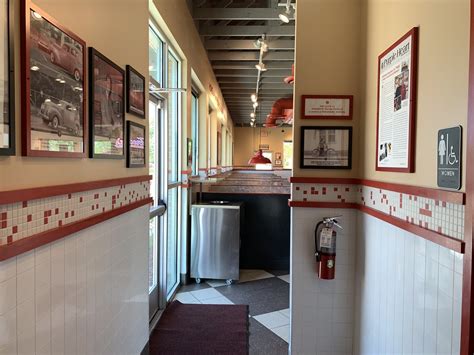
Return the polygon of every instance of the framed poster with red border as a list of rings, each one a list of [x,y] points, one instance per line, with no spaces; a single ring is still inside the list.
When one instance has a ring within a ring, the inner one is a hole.
[[[338,119],[351,120],[353,116],[353,95],[302,95],[302,119]]]
[[[22,155],[40,157],[60,157],[83,158],[87,156],[88,129],[87,125],[86,58],[86,43],[75,34],[66,28],[40,8],[28,0],[22,0],[20,20],[21,28],[21,55]]]
[[[376,151],[376,170],[409,173],[415,172],[415,150],[416,126],[415,122],[416,108],[418,53],[418,29],[416,26],[399,39],[378,57],[377,113]]]

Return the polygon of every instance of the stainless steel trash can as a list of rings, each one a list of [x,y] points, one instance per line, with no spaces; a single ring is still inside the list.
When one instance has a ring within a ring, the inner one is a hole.
[[[196,279],[197,284],[203,279],[224,279],[229,285],[234,280],[239,280],[240,233],[241,209],[243,204],[239,202],[213,201],[192,205],[191,210],[192,227],[191,234],[191,277]]]

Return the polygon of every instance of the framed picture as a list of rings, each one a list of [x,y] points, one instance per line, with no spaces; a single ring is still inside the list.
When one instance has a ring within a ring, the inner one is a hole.
[[[282,158],[282,153],[280,152],[276,152],[275,155],[275,159],[277,160],[281,160]]]
[[[302,119],[338,119],[351,120],[353,116],[353,95],[302,95]]]
[[[0,155],[15,155],[15,119],[14,108],[15,104],[14,95],[14,58],[13,35],[14,31],[13,18],[13,0],[4,0],[0,9],[1,13],[1,30],[0,34],[4,45],[0,54],[3,59],[3,68],[0,68],[0,85],[2,94],[0,97],[0,105],[4,108],[0,114]]]
[[[275,165],[282,165],[282,161],[280,160],[275,160]]]
[[[145,80],[144,76],[139,73],[134,68],[127,64],[126,69],[126,89],[127,113],[130,113],[142,118],[145,118]]]
[[[300,168],[305,169],[351,169],[352,165],[352,127],[330,126],[303,126],[301,129],[301,143]]]
[[[93,48],[89,48],[89,77],[90,93],[89,114],[91,122],[90,139],[90,158],[98,158],[121,159],[124,157],[124,119],[125,115],[124,108],[125,87],[124,83],[125,75],[125,71],[102,54]]]
[[[415,127],[418,47],[418,28],[414,27],[407,33],[381,54],[378,58],[377,118],[376,161],[376,171],[389,171],[410,173],[414,171]]]
[[[85,55],[86,45],[84,41],[59,23],[42,10],[28,0],[21,0],[21,67],[22,97],[21,101],[22,109],[22,154],[26,156],[49,157],[86,157],[87,151],[86,90],[85,86],[86,59]]]
[[[146,131],[145,126],[135,123],[131,121],[127,121],[127,157],[126,162],[127,168],[131,168],[146,167],[146,143],[145,145],[146,137]]]

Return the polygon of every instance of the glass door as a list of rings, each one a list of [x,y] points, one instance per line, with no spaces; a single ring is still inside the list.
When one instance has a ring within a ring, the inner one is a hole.
[[[160,298],[162,295],[162,291],[160,287],[160,243],[162,232],[161,216],[165,213],[165,205],[161,204],[161,180],[162,172],[161,141],[163,105],[162,101],[154,97],[150,96],[149,107],[149,172],[152,177],[150,184],[150,194],[155,202],[150,211],[149,234],[149,316],[151,320],[163,305],[163,303]]]

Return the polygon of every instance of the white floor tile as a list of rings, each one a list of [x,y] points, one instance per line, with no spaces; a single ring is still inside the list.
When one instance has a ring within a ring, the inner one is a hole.
[[[227,298],[223,296],[214,298],[207,299],[202,301],[202,304],[218,304],[223,305],[227,304],[231,305],[234,303]]]
[[[281,338],[286,342],[289,343],[290,326],[289,325],[285,325],[283,326],[271,329],[271,331],[277,335]]]
[[[199,300],[194,297],[191,293],[192,292],[184,292],[176,295],[175,300],[177,300],[181,302],[181,303],[190,304],[199,304],[200,302]]]
[[[275,276],[263,270],[243,269],[240,272],[239,283],[257,280],[274,277]]]
[[[220,297],[223,295],[217,291],[213,288],[206,288],[208,289],[203,289],[195,291],[192,291],[190,292],[197,300],[202,301],[208,299],[219,297]]]
[[[290,276],[289,274],[287,275],[278,276],[278,278],[279,278],[284,281],[288,283],[290,283]]]
[[[278,311],[281,313],[281,314],[289,319],[290,317],[290,309],[288,308],[286,309]]]
[[[289,325],[290,321],[289,318],[288,318],[283,315],[278,311],[273,312],[255,316],[254,318],[263,325],[268,328],[271,329],[284,326]]]
[[[207,284],[212,287],[216,287],[225,286],[226,284],[226,282],[222,280],[209,280],[205,282],[207,283]]]

